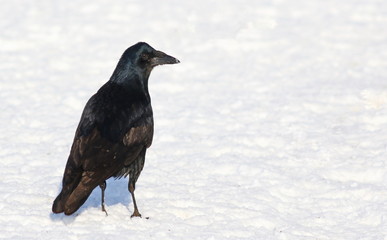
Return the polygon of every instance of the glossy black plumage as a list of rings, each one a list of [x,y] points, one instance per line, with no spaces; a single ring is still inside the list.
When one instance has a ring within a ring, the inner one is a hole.
[[[52,210],[55,214],[63,212],[67,215],[74,213],[87,199],[95,187],[101,186],[103,195],[106,184],[106,179],[113,177],[119,178],[129,176],[128,188],[132,196],[135,210],[132,216],[141,216],[138,211],[134,195],[135,184],[144,165],[146,150],[152,144],[153,134],[153,116],[150,97],[148,89],[148,80],[153,67],[158,65],[179,63],[178,60],[154,49],[146,43],[137,43],[124,52],[110,80],[106,83],[90,98],[85,107],[75,135],[64,173],[62,184],[62,190],[54,201]],[[102,209],[104,199],[102,194]]]

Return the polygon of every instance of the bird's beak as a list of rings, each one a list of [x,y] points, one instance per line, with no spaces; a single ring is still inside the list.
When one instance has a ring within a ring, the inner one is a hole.
[[[173,64],[180,63],[180,61],[179,60],[160,51],[156,51],[155,55],[156,56],[151,59],[151,65],[154,66],[166,64]]]

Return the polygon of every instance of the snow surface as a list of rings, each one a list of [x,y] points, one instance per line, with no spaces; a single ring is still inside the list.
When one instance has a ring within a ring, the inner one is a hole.
[[[387,239],[387,0],[302,0],[222,1],[206,0],[184,1],[173,0],[159,1],[88,1],[42,0],[38,1],[1,0],[0,7],[0,239],[245,239],[317,239],[322,240]],[[156,48],[176,57],[182,62],[178,65],[157,67],[151,75],[150,88],[155,118],[155,134],[153,146],[148,150],[145,167],[137,184],[136,195],[142,218],[130,218],[133,207],[127,188],[127,179],[108,181],[106,197],[108,216],[100,210],[100,190],[96,189],[80,210],[73,216],[51,214],[51,205],[59,190],[63,171],[82,109],[87,100],[110,76],[124,49],[139,41],[146,41]]]

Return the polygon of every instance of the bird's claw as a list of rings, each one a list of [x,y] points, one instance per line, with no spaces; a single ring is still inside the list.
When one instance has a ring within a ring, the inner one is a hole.
[[[108,214],[106,210],[102,210],[104,213],[105,211],[106,216],[108,216]]]
[[[104,211],[107,217],[108,215],[108,214],[106,210],[104,205],[102,205],[102,209],[101,209],[103,213]]]
[[[136,217],[140,217],[141,219],[141,215],[138,211],[134,211],[132,215],[131,214],[131,218]]]

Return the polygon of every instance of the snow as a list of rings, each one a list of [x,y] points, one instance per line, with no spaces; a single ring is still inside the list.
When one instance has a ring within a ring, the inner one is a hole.
[[[165,1],[62,1],[3,1],[0,10],[0,103],[0,239],[217,239],[317,239],[322,240],[387,239],[387,31],[387,2],[380,0],[355,0],[233,1],[229,0]],[[148,151],[144,169],[137,184],[136,195],[142,218],[130,218],[133,207],[127,188],[127,179],[108,180],[106,194],[107,217],[100,209],[100,190],[96,189],[80,210],[73,216],[51,214],[51,205],[59,190],[64,167],[83,106],[91,95],[109,78],[124,49],[139,41],[146,41],[155,48],[178,58],[181,64],[157,67],[151,75],[150,85],[155,121],[155,135],[153,145]]]

